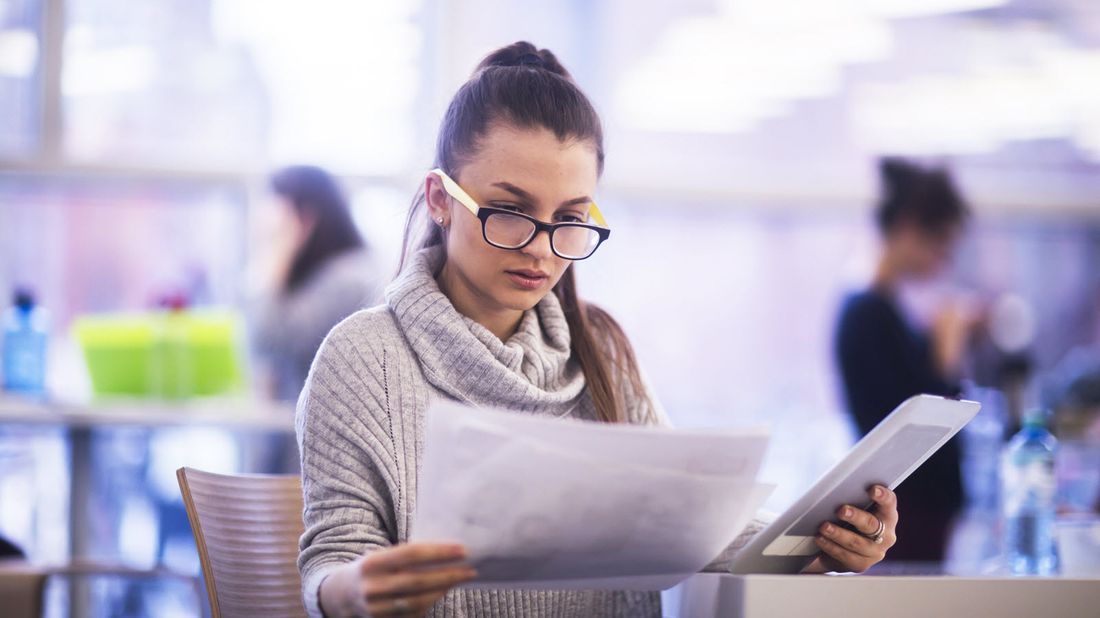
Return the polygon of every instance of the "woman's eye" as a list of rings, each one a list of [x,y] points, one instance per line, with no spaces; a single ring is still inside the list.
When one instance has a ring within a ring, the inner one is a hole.
[[[522,212],[522,209],[518,206],[514,204],[500,203],[491,203],[490,206],[497,209],[506,210],[514,212]]]
[[[558,216],[560,222],[573,222],[580,223],[585,221],[580,215],[566,213]]]

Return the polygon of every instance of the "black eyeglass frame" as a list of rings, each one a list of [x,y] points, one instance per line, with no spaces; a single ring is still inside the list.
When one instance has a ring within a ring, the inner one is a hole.
[[[549,236],[551,251],[560,258],[575,261],[583,260],[592,256],[602,243],[610,237],[610,229],[585,223],[575,222],[546,223],[520,212],[488,206],[480,206],[476,215],[482,224],[483,239],[489,244],[497,248],[508,250],[521,250],[530,244],[541,232],[546,231]],[[488,219],[495,214],[518,217],[531,223],[535,226],[534,230],[524,242],[516,246],[508,246],[491,241],[487,234]],[[573,257],[561,254],[555,247],[554,238],[554,233],[562,228],[578,227],[597,232],[598,240],[589,253],[581,257]]]

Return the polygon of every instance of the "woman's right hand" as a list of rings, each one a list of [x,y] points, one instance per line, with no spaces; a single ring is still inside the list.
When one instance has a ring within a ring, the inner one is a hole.
[[[459,545],[416,543],[409,543],[373,551],[339,568],[323,580],[319,593],[322,608],[326,616],[422,616],[454,586],[473,580],[477,573],[472,567],[458,562],[466,557],[465,548]]]

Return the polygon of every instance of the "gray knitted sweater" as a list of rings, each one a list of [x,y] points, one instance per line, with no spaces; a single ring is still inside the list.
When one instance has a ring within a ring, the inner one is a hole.
[[[571,355],[568,327],[558,301],[551,293],[523,316],[517,331],[506,343],[456,310],[434,280],[443,253],[435,248],[420,251],[403,274],[386,290],[386,305],[353,314],[330,332],[315,359],[298,404],[297,433],[302,460],[305,532],[301,538],[299,562],[306,606],[312,616],[321,616],[318,600],[319,584],[331,569],[372,550],[407,541],[416,504],[417,478],[422,456],[425,412],[433,399],[443,397],[474,404],[511,409],[521,413],[596,419],[594,406],[586,390],[583,373]],[[454,589],[430,613],[436,616],[660,616],[660,598],[657,592],[599,591],[508,591]],[[638,424],[664,424],[664,415],[650,396],[627,392],[629,421]],[[754,521],[708,569],[720,569],[762,524]]]

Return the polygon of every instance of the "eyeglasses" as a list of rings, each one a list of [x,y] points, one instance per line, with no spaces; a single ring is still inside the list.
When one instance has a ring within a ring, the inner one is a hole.
[[[527,246],[542,230],[548,233],[552,252],[559,257],[570,260],[580,260],[590,257],[602,242],[608,239],[611,231],[594,201],[590,206],[589,218],[599,225],[577,222],[545,223],[525,214],[500,208],[481,206],[441,169],[435,169],[431,171],[440,178],[447,193],[464,206],[481,221],[484,240],[492,246],[507,250],[519,250]]]

